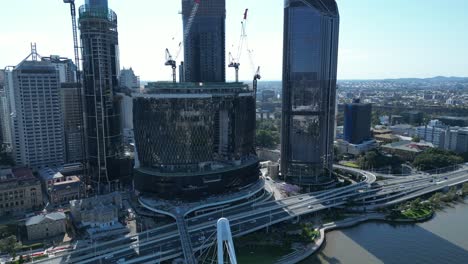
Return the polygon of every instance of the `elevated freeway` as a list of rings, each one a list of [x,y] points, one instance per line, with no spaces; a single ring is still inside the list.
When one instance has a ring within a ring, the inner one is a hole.
[[[225,217],[229,219],[233,236],[241,236],[270,226],[281,222],[295,220],[302,216],[330,208],[347,205],[351,202],[369,210],[396,204],[433,192],[454,186],[468,181],[468,169],[465,168],[454,172],[425,177],[421,175],[408,176],[401,179],[393,179],[380,182],[376,182],[376,177],[371,173],[346,167],[341,169],[360,174],[364,181],[348,186],[320,192],[304,194],[273,201],[262,199],[258,199],[228,208],[195,216],[185,217],[185,237],[181,241],[180,227],[175,223],[140,233],[136,235],[107,242],[92,245],[56,256],[43,261],[49,263],[113,263],[124,258],[126,263],[155,263],[180,257],[186,254],[200,255],[215,242],[216,220],[221,217]],[[189,244],[192,252],[183,248]]]

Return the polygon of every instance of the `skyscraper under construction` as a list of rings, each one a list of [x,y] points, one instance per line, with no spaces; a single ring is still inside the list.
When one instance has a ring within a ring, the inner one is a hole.
[[[79,24],[81,35],[85,102],[87,155],[89,164],[89,172],[91,183],[100,190],[113,179],[112,175],[109,171],[120,156],[121,148],[121,135],[119,123],[120,122],[118,100],[113,91],[118,85],[119,58],[118,45],[117,16],[108,6],[107,0],[86,0],[86,4],[79,8]]]
[[[225,60],[225,30],[226,8],[225,0],[182,0],[182,9],[184,32],[185,81],[190,82],[225,82],[226,76],[225,69],[226,65]]]

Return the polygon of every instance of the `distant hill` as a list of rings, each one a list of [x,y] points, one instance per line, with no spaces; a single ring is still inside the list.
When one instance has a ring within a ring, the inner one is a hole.
[[[457,77],[453,76],[449,77],[445,76],[435,76],[437,77],[425,78],[407,78],[389,79],[383,79],[386,81],[468,81],[468,77]]]

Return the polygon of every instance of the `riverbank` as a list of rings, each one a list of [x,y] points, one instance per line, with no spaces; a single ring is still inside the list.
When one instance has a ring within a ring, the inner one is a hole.
[[[378,213],[373,213],[359,216],[335,222],[328,223],[323,225],[319,230],[321,235],[319,239],[308,245],[304,250],[300,251],[294,252],[280,259],[276,264],[283,264],[298,263],[304,260],[320,250],[326,238],[326,232],[328,232],[339,229],[343,229],[353,227],[360,224],[371,221],[380,221],[390,223],[417,223],[426,221],[430,220],[434,216],[434,212],[432,211],[422,217],[416,218],[411,218],[389,219],[386,214]]]
[[[446,207],[442,210],[438,210],[430,220],[416,223],[395,223],[391,221],[370,221],[348,228],[327,232],[325,242],[319,250],[299,264],[320,264],[343,263],[351,264],[372,263],[380,264],[385,263],[423,263],[428,264],[451,263],[467,263],[468,257],[468,230],[465,225],[468,218],[468,203],[457,203]]]

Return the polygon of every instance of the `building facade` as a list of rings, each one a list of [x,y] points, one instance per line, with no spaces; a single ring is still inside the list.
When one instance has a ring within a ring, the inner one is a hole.
[[[27,219],[25,224],[29,241],[30,240],[39,240],[51,238],[61,235],[65,234],[66,230],[66,215],[62,212],[56,212],[52,213],[43,215],[38,215]]]
[[[1,143],[10,147],[12,142],[11,136],[11,132],[10,117],[11,111],[9,106],[8,95],[8,91],[6,85],[7,74],[5,70],[0,70],[0,115]]]
[[[201,1],[187,0],[182,0],[182,10],[184,33],[184,73],[186,82],[225,82],[226,76],[225,70],[226,66],[225,55],[225,30],[226,8],[225,0],[205,0]],[[191,16],[197,1],[199,6],[195,16]]]
[[[84,125],[82,93],[82,85],[77,80],[77,68],[71,59],[70,59],[56,55],[52,55],[48,57],[42,57],[42,61],[48,61],[53,64],[59,73],[60,87],[61,85],[60,96],[63,114],[64,128],[65,150],[65,158],[66,162],[83,162],[85,153],[84,134]]]
[[[85,109],[87,153],[89,168],[89,184],[95,187],[95,191],[104,191],[104,187],[113,180],[113,173],[108,171],[116,164],[121,152],[121,144],[119,100],[114,94],[115,89],[118,88],[119,60],[117,22],[117,16],[112,10],[108,9],[106,0],[88,0],[86,5],[79,7],[79,24],[81,35],[83,66],[84,92]]]
[[[331,172],[333,161],[333,148],[335,117],[336,85],[339,26],[339,15],[337,6],[334,0],[286,0],[284,14],[283,94],[282,140],[281,145],[281,174],[287,182],[311,188],[319,187],[332,182]]]
[[[365,141],[371,139],[371,126],[372,104],[367,104],[361,103],[357,100],[353,103],[349,104],[345,104],[344,109],[344,140],[352,144],[360,144]]]
[[[467,153],[468,151],[468,127],[463,128],[457,127],[452,127],[448,129],[447,130],[445,134],[444,145],[445,143],[445,149],[453,151],[457,153]]]
[[[12,111],[12,130],[13,154],[16,164],[30,167],[36,169],[47,166],[59,166],[65,163],[64,154],[65,150],[64,143],[64,134],[63,113],[60,98],[60,84],[59,73],[53,64],[48,61],[26,60],[22,62],[9,73],[9,81],[7,82],[10,92],[10,107]],[[38,55],[31,54],[33,59]]]
[[[111,193],[105,195],[97,196],[79,200],[70,201],[70,211],[76,224],[81,227],[92,227],[90,228],[99,227],[104,228],[118,223],[118,213],[121,208],[122,210],[122,198],[120,193]]]
[[[81,198],[83,194],[83,190],[80,178],[75,175],[66,176],[64,175],[56,169],[48,168],[44,168],[39,171],[39,175],[45,190],[49,198],[50,203],[54,205],[59,205],[68,204],[72,200],[82,199]]]
[[[66,163],[81,162],[84,160],[85,153],[84,132],[83,105],[82,104],[82,89],[80,83],[61,83],[61,103],[63,107],[64,130],[65,134],[64,133],[66,152]]]
[[[126,69],[125,68],[121,70],[119,78],[119,83],[120,87],[124,87],[130,89],[139,89],[140,87],[140,78],[137,76],[135,74],[132,68]]]
[[[153,193],[166,199],[199,199],[210,195],[235,191],[254,183],[259,179],[258,161],[254,147],[255,119],[255,101],[253,93],[247,86],[239,83],[227,84],[194,84],[150,83],[146,87],[147,94],[134,94],[134,127],[136,146],[136,164],[134,179],[136,188],[143,193]]]
[[[28,211],[42,209],[41,207],[43,203],[42,197],[41,184],[39,179],[35,178],[31,170],[26,168],[13,168],[15,169],[6,168],[4,169],[0,169],[0,216],[8,214],[21,214]]]

